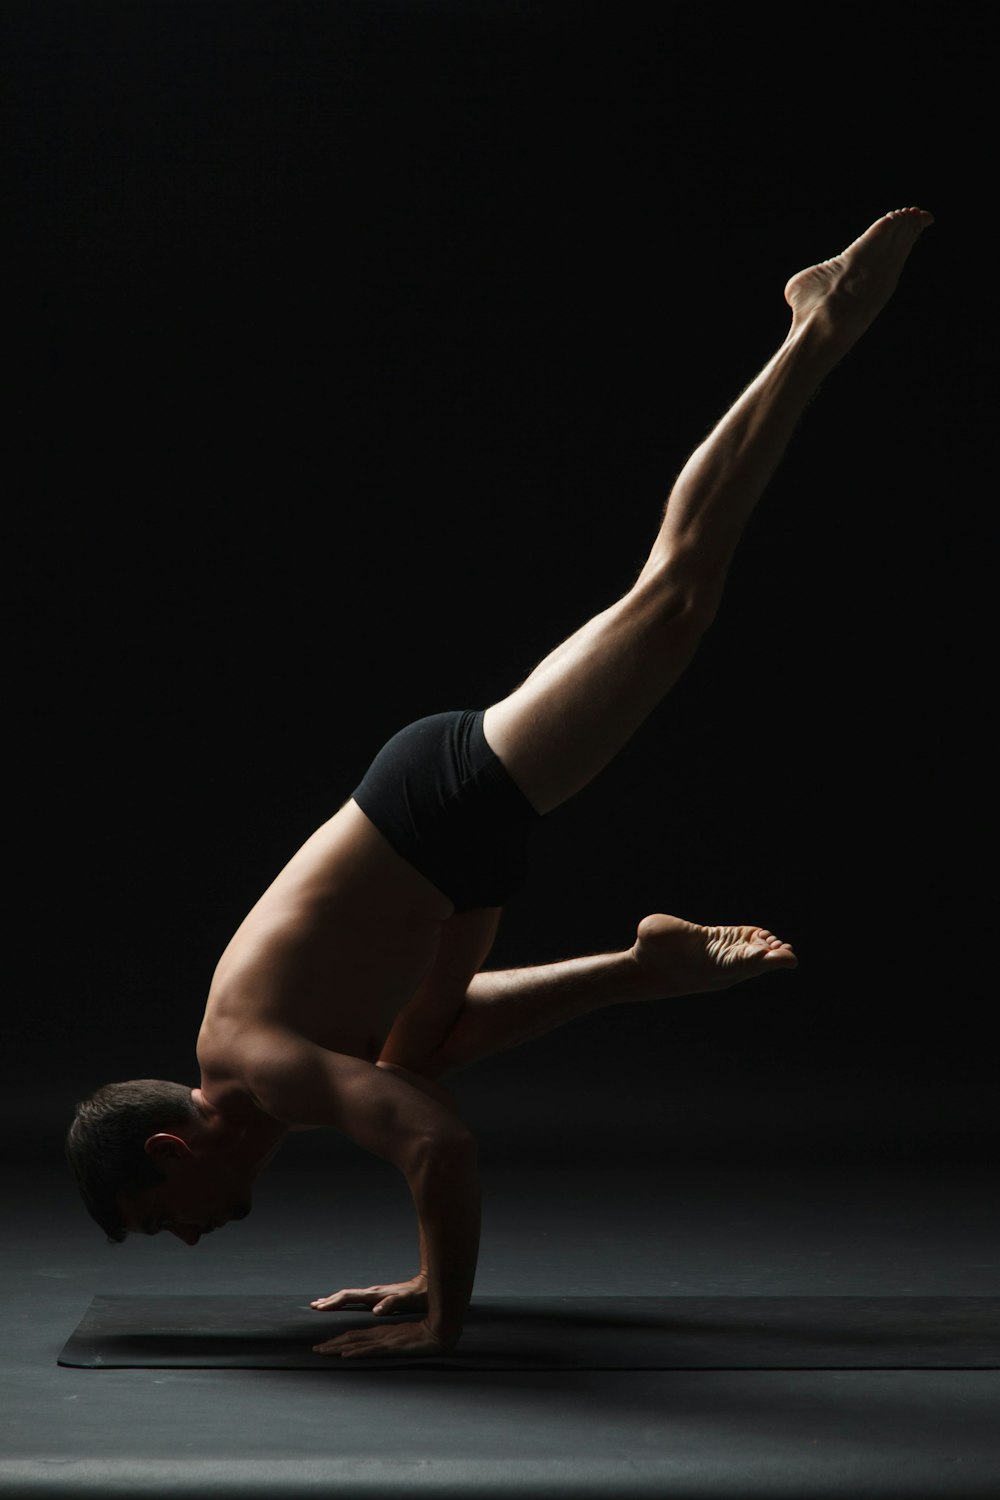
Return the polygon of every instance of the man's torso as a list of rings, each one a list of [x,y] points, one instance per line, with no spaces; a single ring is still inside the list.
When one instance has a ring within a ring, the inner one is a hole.
[[[213,979],[196,1048],[204,1093],[215,1106],[235,1115],[252,1094],[249,1077],[270,1032],[290,1031],[332,1051],[376,1062],[399,1010],[410,1000],[434,964],[443,924],[452,913],[452,903],[392,849],[351,800],[298,850],[247,916],[220,958]]]

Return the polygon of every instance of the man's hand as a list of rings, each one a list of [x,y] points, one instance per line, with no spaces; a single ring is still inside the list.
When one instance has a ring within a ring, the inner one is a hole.
[[[324,1343],[313,1346],[313,1352],[345,1358],[395,1356],[411,1357],[444,1354],[454,1347],[431,1333],[426,1321],[418,1322],[407,1321],[375,1328],[349,1330]]]
[[[327,1297],[316,1299],[310,1304],[312,1308],[322,1311],[365,1308],[376,1314],[414,1312],[427,1313],[427,1277],[421,1273],[408,1280],[400,1283],[377,1285],[366,1288],[344,1289]]]

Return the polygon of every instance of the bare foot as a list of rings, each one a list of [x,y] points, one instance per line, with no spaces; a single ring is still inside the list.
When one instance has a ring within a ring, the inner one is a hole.
[[[912,207],[892,211],[879,219],[837,256],[796,273],[787,283],[784,295],[793,312],[792,330],[793,334],[806,322],[818,316],[847,348],[865,331],[894,292],[905,261],[921,233],[934,222],[933,216],[920,208]]]
[[[664,914],[653,914],[640,921],[632,954],[648,979],[650,998],[661,998],[723,989],[773,969],[797,967],[798,961],[789,943],[781,941],[766,929],[754,926],[703,926]]]

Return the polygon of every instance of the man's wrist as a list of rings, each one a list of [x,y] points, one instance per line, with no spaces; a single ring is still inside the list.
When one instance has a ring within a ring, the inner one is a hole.
[[[462,1330],[461,1326],[454,1330],[444,1330],[439,1324],[437,1328],[431,1326],[430,1321],[425,1319],[423,1325],[429,1336],[444,1348],[452,1348],[457,1344],[461,1336]]]

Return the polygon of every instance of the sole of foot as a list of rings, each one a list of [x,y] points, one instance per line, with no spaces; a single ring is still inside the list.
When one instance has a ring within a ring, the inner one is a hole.
[[[730,987],[747,979],[775,970],[797,968],[798,960],[791,945],[761,926],[743,925],[704,926],[665,914],[651,914],[639,924],[633,954],[650,986],[650,993],[665,998],[677,995],[708,992]]]

